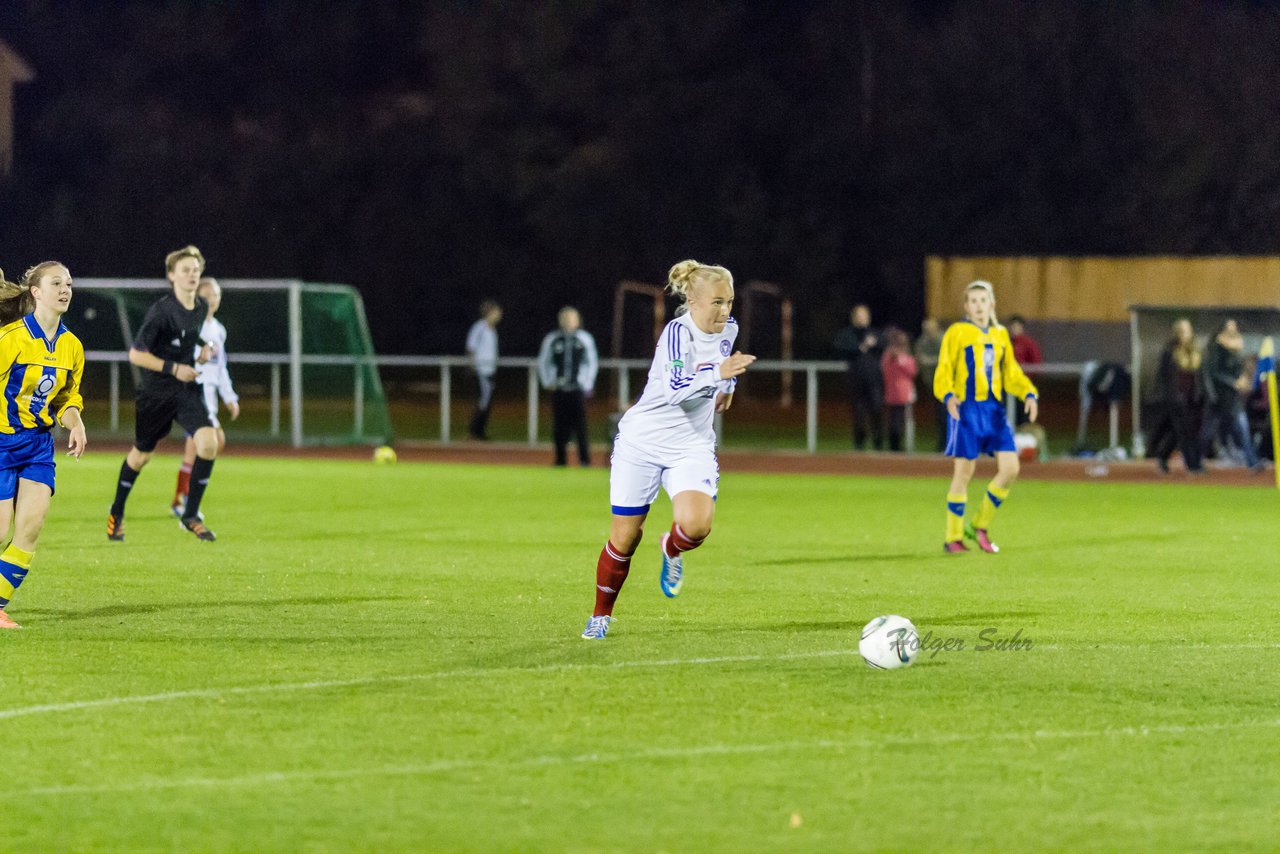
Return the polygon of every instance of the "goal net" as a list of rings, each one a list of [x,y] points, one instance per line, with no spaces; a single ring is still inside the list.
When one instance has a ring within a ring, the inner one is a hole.
[[[295,446],[334,444],[385,444],[392,439],[391,423],[360,294],[352,286],[283,280],[219,279],[224,296],[217,317],[228,330],[229,371],[240,398],[242,417],[234,422],[222,414],[223,427],[237,440],[287,442]],[[90,416],[94,428],[123,438],[131,436],[134,394],[140,375],[127,361],[127,352],[149,306],[172,287],[162,279],[78,279],[66,324],[84,343],[87,359],[84,390],[88,408],[105,410],[102,416]]]

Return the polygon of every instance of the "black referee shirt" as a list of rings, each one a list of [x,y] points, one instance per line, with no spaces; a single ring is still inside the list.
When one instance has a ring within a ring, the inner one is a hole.
[[[193,309],[187,310],[172,292],[158,300],[149,308],[133,344],[134,349],[148,352],[163,360],[194,367],[197,347],[202,343],[199,334],[208,312],[207,301],[197,296]],[[170,374],[144,370],[142,389],[153,392],[174,392],[186,385]]]

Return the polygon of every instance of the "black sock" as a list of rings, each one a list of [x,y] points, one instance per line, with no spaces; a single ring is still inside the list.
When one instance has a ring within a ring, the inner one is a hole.
[[[214,464],[214,460],[197,456],[192,467],[189,490],[184,519],[196,518],[199,511],[201,502],[209,481]]]
[[[110,510],[110,514],[118,519],[123,518],[125,503],[140,472],[131,468],[128,464],[127,460],[122,464],[119,475],[115,499]]]

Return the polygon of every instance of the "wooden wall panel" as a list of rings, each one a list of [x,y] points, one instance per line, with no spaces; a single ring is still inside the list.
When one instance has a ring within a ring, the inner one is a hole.
[[[976,278],[991,281],[995,287],[999,314],[1004,317],[1016,312],[1045,320],[1125,322],[1130,304],[1280,306],[1280,257],[1234,256],[1189,258],[1168,256],[1120,258],[1100,257],[930,257],[926,259],[926,303],[928,314],[950,320],[959,317],[963,288]]]

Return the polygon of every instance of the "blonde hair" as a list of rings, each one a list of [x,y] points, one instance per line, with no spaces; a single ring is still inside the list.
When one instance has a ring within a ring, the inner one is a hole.
[[[197,288],[197,293],[200,294],[210,290],[214,287],[220,288],[220,284],[216,278],[212,277],[202,277],[199,281]]]
[[[971,291],[978,290],[985,291],[989,296],[991,303],[991,324],[998,324],[996,313],[996,299],[993,286],[990,282],[983,280],[975,280],[965,287],[965,302]],[[965,313],[967,319],[967,307]]]
[[[705,281],[724,281],[732,288],[733,278],[729,270],[721,266],[704,264],[692,259],[686,259],[674,265],[669,271],[666,289],[671,293],[680,297],[682,305],[677,313],[682,313],[687,310],[687,304],[690,294],[699,283]]]
[[[11,282],[4,278],[3,271],[0,271],[0,325],[10,324],[35,310],[35,301],[29,288],[38,284],[45,271],[51,268],[64,266],[58,261],[46,261],[32,266],[26,270],[18,283]]]
[[[0,325],[5,325],[22,317],[30,311],[29,305],[33,304],[33,300],[28,289],[24,289],[20,284],[8,281],[0,269]]]
[[[1196,344],[1194,329],[1188,317],[1176,318],[1172,326],[1174,333],[1172,355],[1178,367],[1185,371],[1198,371],[1202,363],[1202,354]],[[1185,323],[1192,334],[1186,342],[1179,341],[1177,337],[1177,328]]]
[[[200,250],[195,245],[187,245],[187,246],[169,253],[165,258],[166,274],[173,273],[178,262],[185,258],[192,258],[196,260],[198,264],[200,273],[203,273],[206,266],[206,261]]]

